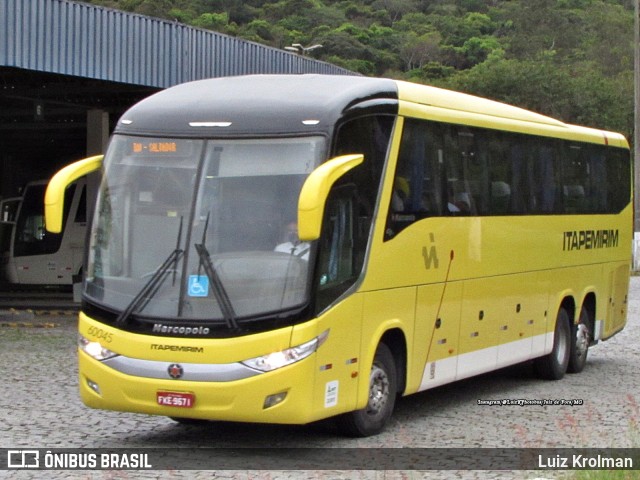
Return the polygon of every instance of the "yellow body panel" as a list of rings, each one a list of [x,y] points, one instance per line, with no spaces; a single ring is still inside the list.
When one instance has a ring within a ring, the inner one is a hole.
[[[253,377],[233,382],[190,382],[170,379],[164,380],[127,375],[116,371],[92,359],[85,352],[79,351],[80,389],[82,400],[89,407],[160,415],[219,420],[279,423],[307,423],[315,419],[311,406],[314,379],[313,372],[314,363],[312,358],[307,358],[298,364],[265,374],[265,378]],[[186,392],[196,395],[193,408],[181,408],[157,405],[156,396],[157,391]],[[287,396],[283,402],[268,409],[263,408],[265,396],[287,391]],[[98,383],[101,395],[89,388],[87,380]]]
[[[304,343],[328,330],[328,338],[315,354],[289,366],[241,380],[224,382],[201,382],[166,379],[144,378],[119,372],[79,351],[80,388],[83,401],[90,407],[153,414],[194,418],[273,423],[305,423],[352,410],[356,407],[358,388],[362,384],[365,404],[369,377],[360,373],[362,366],[360,336],[355,326],[362,317],[362,296],[353,295],[316,319],[296,326],[233,339],[204,339],[160,337],[134,334],[106,326],[84,314],[80,314],[79,331],[83,337],[100,343],[114,352],[132,358],[187,365],[191,363],[219,365],[237,362]],[[156,405],[157,391],[186,392],[194,394],[196,399],[194,407],[189,409]],[[287,397],[282,403],[267,409],[263,408],[265,396],[287,391]],[[152,345],[170,345],[178,348],[161,350],[154,349]],[[88,381],[98,384],[101,395],[89,388]],[[180,351],[179,347],[191,347],[191,351]]]
[[[414,334],[412,344],[414,361],[408,376],[407,393],[411,393],[419,390],[427,362],[438,362],[444,360],[453,360],[452,368],[455,369],[457,365],[460,323],[460,312],[463,286],[461,282],[452,282],[447,284],[441,283],[420,286],[417,290],[417,296]],[[429,371],[429,378],[435,380],[436,372]]]
[[[629,246],[632,240],[630,228],[621,228],[627,221],[631,222],[632,208],[630,204],[623,212],[616,215],[476,217],[428,218],[417,222],[401,232],[392,241],[374,244],[363,290],[378,290],[386,288],[443,282],[447,278],[452,281],[557,269],[613,262],[629,262]],[[595,230],[617,231],[617,246],[613,248],[572,249],[565,244],[566,232],[578,232]],[[382,236],[384,223],[380,222],[378,235]]]

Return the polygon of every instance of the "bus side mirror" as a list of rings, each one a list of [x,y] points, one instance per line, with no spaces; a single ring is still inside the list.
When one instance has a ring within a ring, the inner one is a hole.
[[[77,179],[94,171],[99,169],[102,165],[103,155],[97,155],[73,163],[65,167],[56,173],[49,182],[45,194],[45,226],[48,231],[54,233],[61,233],[63,220],[65,189]]]
[[[321,165],[309,175],[302,187],[298,203],[298,235],[301,241],[312,241],[318,239],[320,235],[325,204],[330,190],[333,184],[348,171],[363,162],[365,156],[361,154],[352,154],[333,158]]]

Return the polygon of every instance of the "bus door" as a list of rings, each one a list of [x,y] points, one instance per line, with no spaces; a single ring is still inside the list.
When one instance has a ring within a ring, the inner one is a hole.
[[[3,266],[8,260],[12,234],[18,209],[21,203],[22,197],[13,197],[4,199],[0,203],[0,252],[2,255]]]

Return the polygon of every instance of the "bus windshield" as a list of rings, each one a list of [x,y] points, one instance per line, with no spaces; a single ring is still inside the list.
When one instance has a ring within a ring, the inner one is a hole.
[[[54,234],[45,230],[44,213],[44,201],[46,186],[46,181],[30,183],[26,186],[16,220],[13,255],[17,257],[55,254],[60,248],[63,234]],[[64,224],[66,221],[76,185],[72,185],[65,193],[65,201]]]
[[[324,137],[216,140],[156,138],[115,135],[104,160],[104,170],[90,240],[85,299],[108,310],[120,312],[119,320],[124,323],[133,315],[139,318],[225,321],[234,327],[236,320],[283,311],[304,305],[309,295],[310,258],[315,252],[315,246],[299,242],[296,231],[297,201],[303,182],[325,156],[326,142]]]

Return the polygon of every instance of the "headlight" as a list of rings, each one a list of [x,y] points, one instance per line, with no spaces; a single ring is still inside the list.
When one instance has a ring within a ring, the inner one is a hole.
[[[79,334],[78,340],[78,344],[80,349],[89,355],[93,358],[100,361],[108,359],[119,355],[104,347],[100,343],[93,341],[91,341]]]
[[[275,370],[299,361],[307,357],[316,351],[326,340],[330,331],[326,330],[322,334],[303,344],[284,350],[240,362],[247,366],[265,372]]]

